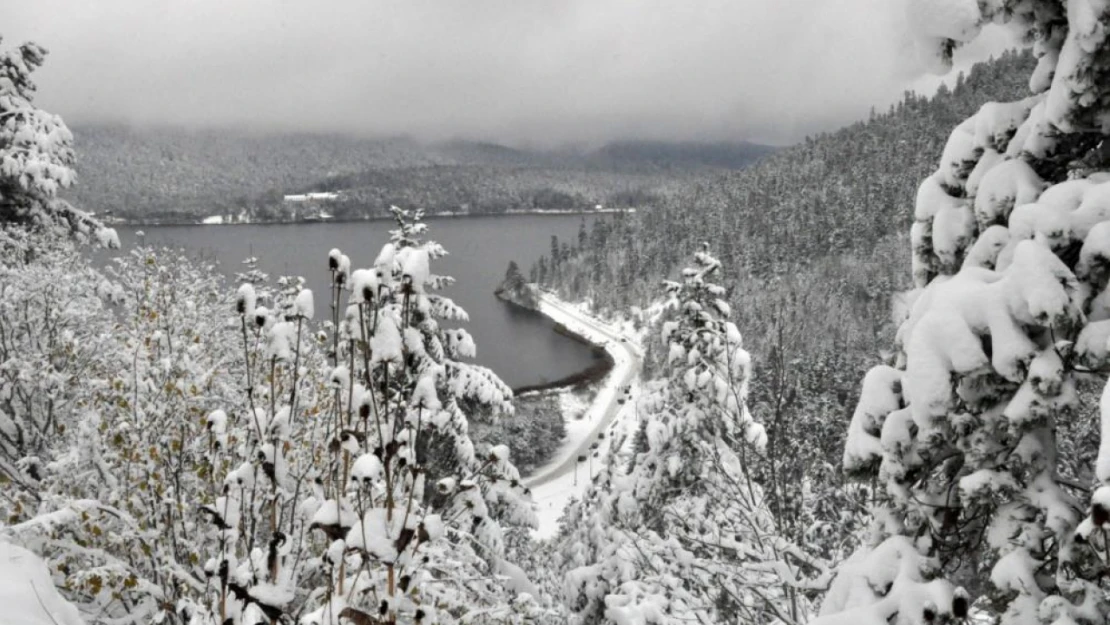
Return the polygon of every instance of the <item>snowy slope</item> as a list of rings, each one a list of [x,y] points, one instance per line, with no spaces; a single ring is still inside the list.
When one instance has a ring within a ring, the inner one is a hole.
[[[84,625],[76,608],[58,594],[44,561],[33,553],[21,547],[0,541],[0,622],[23,625]]]

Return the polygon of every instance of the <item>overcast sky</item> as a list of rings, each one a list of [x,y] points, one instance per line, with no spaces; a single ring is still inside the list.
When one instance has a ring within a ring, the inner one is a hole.
[[[864,117],[872,105],[886,106],[923,75],[905,32],[900,0],[5,0],[0,8],[0,32],[6,46],[32,39],[51,50],[46,66],[36,74],[40,106],[63,115],[70,124],[110,120],[141,124],[242,125],[260,129],[323,130],[375,135],[407,134],[432,139],[457,137],[534,144],[591,143],[615,138],[744,139],[781,144]],[[972,56],[997,43],[989,41],[968,52]]]

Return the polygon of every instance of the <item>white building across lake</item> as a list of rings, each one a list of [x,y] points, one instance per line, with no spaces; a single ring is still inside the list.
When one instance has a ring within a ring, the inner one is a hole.
[[[312,193],[287,195],[284,196],[284,202],[302,202],[325,201],[333,201],[339,199],[340,195],[338,192],[316,192]]]

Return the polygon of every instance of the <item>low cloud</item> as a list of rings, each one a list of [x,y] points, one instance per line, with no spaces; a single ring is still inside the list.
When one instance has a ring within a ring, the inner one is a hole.
[[[241,126],[259,130],[331,131],[368,135],[406,134],[432,139],[459,137],[519,143],[591,143],[615,138],[744,139],[782,144],[865,116],[872,106],[886,107],[922,74],[906,36],[900,3],[889,0],[383,0],[316,2],[263,0],[115,0],[108,2],[33,1],[6,5],[2,34],[7,45],[33,39],[52,51],[37,78],[40,103],[74,123],[96,121],[207,126]],[[979,55],[997,44],[992,40],[969,52]]]

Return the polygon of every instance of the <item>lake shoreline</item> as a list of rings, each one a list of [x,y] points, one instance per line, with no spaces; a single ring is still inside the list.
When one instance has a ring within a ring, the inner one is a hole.
[[[207,226],[211,227],[242,226],[273,226],[342,223],[363,223],[383,221],[392,221],[393,217],[389,215],[347,219],[304,219],[249,221],[222,223],[205,223],[201,221],[185,221],[181,220],[157,221],[112,220],[102,222],[109,226],[143,227],[184,226]],[[624,214],[633,214],[637,212],[637,208],[615,208],[611,209],[552,209],[518,210],[496,213],[457,213],[453,212],[431,213],[425,215],[424,220],[447,219],[517,217],[555,217]],[[93,213],[92,218],[99,218]]]
[[[615,361],[602,344],[595,343],[585,336],[570,329],[565,325],[554,320],[537,309],[518,301],[499,288],[495,293],[498,298],[509,305],[553,323],[553,329],[556,333],[592,348],[594,354],[599,360],[585,369],[549,382],[521,386],[512,389],[514,396],[519,396],[530,393],[539,393],[564,390],[579,387],[602,380],[615,368]]]
[[[587,344],[551,332],[553,324],[545,318],[530,316],[491,297],[491,291],[503,280],[506,265],[514,261],[528,267],[548,248],[552,236],[569,241],[575,239],[584,219],[588,225],[602,216],[523,215],[513,219],[430,219],[428,236],[450,251],[450,255],[434,265],[440,273],[454,277],[456,281],[442,292],[469,314],[469,321],[460,323],[472,336],[478,349],[473,362],[497,373],[511,389],[560,380],[594,366],[598,359]],[[275,280],[283,276],[303,276],[305,287],[326,294],[332,281],[325,260],[331,249],[339,249],[350,256],[352,268],[373,266],[378,246],[389,242],[395,221],[375,223],[317,223],[313,226],[258,227],[210,228],[200,225],[160,226],[123,226],[116,228],[126,250],[137,244],[183,249],[192,257],[213,265],[230,286],[246,271],[255,269]],[[97,250],[99,267],[121,252]],[[256,259],[252,265],[243,265],[246,258]]]

